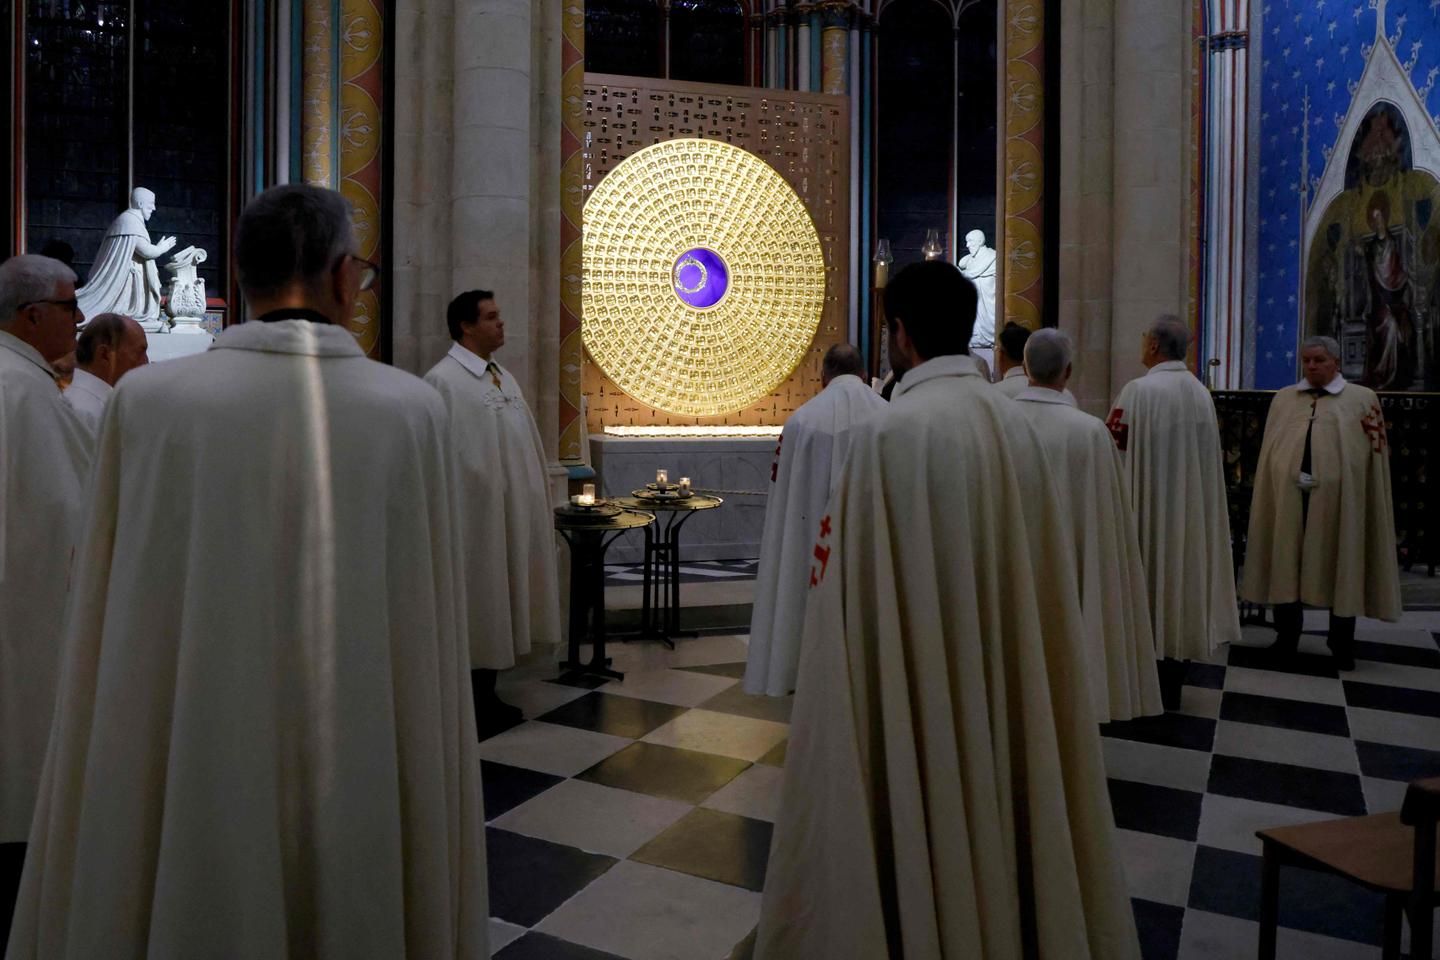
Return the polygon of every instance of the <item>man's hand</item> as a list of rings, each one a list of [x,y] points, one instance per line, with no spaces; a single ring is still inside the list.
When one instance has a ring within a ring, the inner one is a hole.
[[[169,251],[176,245],[176,238],[173,236],[167,236],[162,239],[159,244],[159,249],[162,254]]]

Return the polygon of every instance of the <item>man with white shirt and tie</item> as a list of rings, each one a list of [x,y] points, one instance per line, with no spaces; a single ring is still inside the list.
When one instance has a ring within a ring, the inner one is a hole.
[[[98,432],[101,419],[114,387],[121,377],[131,370],[148,363],[148,339],[144,330],[135,319],[115,313],[103,313],[92,319],[80,333],[75,353],[76,365],[71,383],[64,393],[64,398],[93,434]]]
[[[1278,391],[1269,409],[1255,480],[1241,593],[1246,600],[1274,606],[1277,654],[1294,654],[1302,629],[1302,603],[1330,610],[1327,644],[1339,669],[1354,669],[1355,617],[1361,615],[1391,621],[1400,619],[1401,607],[1385,419],[1375,392],[1347,381],[1339,371],[1340,346],[1332,337],[1310,337],[1301,346],[1303,377],[1298,384]]]
[[[451,412],[451,439],[459,470],[461,540],[464,546],[471,662],[477,720],[482,739],[521,720],[520,710],[501,701],[494,691],[499,671],[511,666],[535,644],[557,643],[560,639],[558,586],[552,514],[544,445],[517,380],[492,357],[505,343],[505,325],[493,292],[487,290],[472,290],[456,296],[447,309],[447,326],[454,345],[424,377],[440,394]]]

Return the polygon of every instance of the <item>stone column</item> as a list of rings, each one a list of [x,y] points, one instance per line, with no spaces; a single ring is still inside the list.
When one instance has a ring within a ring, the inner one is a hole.
[[[848,79],[850,70],[849,53],[851,41],[850,34],[854,11],[852,4],[846,0],[827,0],[819,5],[823,25],[822,34],[822,70],[821,93],[843,95],[849,92]]]

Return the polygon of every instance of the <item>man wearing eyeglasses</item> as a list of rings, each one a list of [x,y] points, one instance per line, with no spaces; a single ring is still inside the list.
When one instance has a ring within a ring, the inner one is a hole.
[[[372,268],[354,255],[349,206],[338,193],[306,185],[286,185],[263,192],[241,213],[234,260],[251,321],[225,329],[207,352],[133,370],[117,385],[101,428],[65,638],[66,666],[9,947],[11,956],[366,957],[486,958],[488,917],[479,756],[472,710],[447,417],[441,397],[416,377],[368,359],[344,325]]]
[[[73,272],[59,261],[27,254],[0,263],[0,944],[8,927],[47,743],[60,664],[61,629],[71,557],[80,526],[82,488],[89,465],[89,439],[77,418],[63,400],[50,364],[75,349],[77,315]]]

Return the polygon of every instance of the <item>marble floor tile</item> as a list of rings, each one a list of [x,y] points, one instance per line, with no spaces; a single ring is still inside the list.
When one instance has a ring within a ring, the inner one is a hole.
[[[1440,743],[1440,719],[1405,713],[1353,707],[1348,709],[1351,734],[1355,739],[1425,749],[1435,749]]]
[[[1357,668],[1354,672],[1346,674],[1346,678],[1371,684],[1392,686],[1408,689],[1440,692],[1440,670],[1430,669],[1395,663],[1357,660]]]
[[[1345,703],[1343,689],[1339,680],[1244,667],[1232,667],[1227,671],[1225,689],[1228,692],[1294,700],[1308,703],[1329,704],[1343,707]]]
[[[632,697],[686,707],[696,706],[739,684],[730,678],[711,676],[695,672],[666,668],[658,670],[633,671],[626,673],[624,680],[611,683],[604,688],[604,694]]]
[[[1347,701],[1352,707],[1407,713],[1440,719],[1440,692],[1376,684],[1347,679],[1344,684]]]
[[[1236,645],[1229,647],[1228,666],[1272,671],[1281,673],[1335,679],[1339,674],[1321,639],[1308,636],[1301,638],[1298,654],[1281,654],[1267,648]]]
[[[611,735],[637,739],[670,721],[685,714],[685,708],[671,704],[611,694],[605,691],[593,691],[539,717],[542,722],[565,725]]]
[[[1114,779],[1203,793],[1207,784],[1211,757],[1208,752],[1173,747],[1132,740],[1103,737],[1102,745],[1107,776]]]
[[[1185,715],[1213,720],[1218,717],[1223,694],[1222,690],[1211,688],[1187,685],[1183,686],[1180,709],[1176,712]]]
[[[527,933],[501,952],[494,954],[496,960],[629,960],[619,956],[532,931]]]
[[[626,858],[691,811],[690,804],[571,778],[544,792],[495,820],[492,825],[512,832],[618,858]]]
[[[1189,716],[1173,712],[1157,716],[1101,724],[1102,737],[1133,740],[1170,747],[1178,747],[1196,751],[1208,751],[1212,747],[1215,721],[1209,718]]]
[[[1358,775],[1318,769],[1296,765],[1216,754],[1212,758],[1207,794],[1217,794],[1242,799],[1328,812],[1336,816],[1363,815],[1365,808]]]
[[[564,777],[573,776],[631,744],[630,739],[567,726],[535,721],[530,721],[479,744],[479,756],[484,759]]]
[[[1140,898],[1132,897],[1131,901],[1140,942],[1142,960],[1177,960],[1185,909]]]
[[[1362,777],[1362,788],[1366,800],[1367,812],[1371,814],[1397,811],[1401,809],[1408,784],[1404,782],[1370,777]]]
[[[778,816],[783,782],[783,769],[757,762],[703,802],[702,806],[773,823]]]
[[[530,679],[512,683],[505,682],[502,675],[502,681],[497,685],[496,693],[503,701],[519,708],[527,719],[533,719],[584,695],[587,691],[582,687],[551,682],[547,679]]]
[[[747,694],[741,683],[737,683],[699,705],[702,709],[789,724],[793,707],[794,696],[777,697]]]
[[[1432,777],[1440,777],[1440,750],[1429,750],[1359,741],[1356,745],[1362,775],[1406,782]]]
[[[1107,781],[1116,826],[1122,829],[1147,833],[1184,841],[1194,841],[1200,820],[1202,794],[1147,784],[1112,779]]]
[[[1258,943],[1258,923],[1191,908],[1186,914],[1181,936],[1179,960],[1238,960],[1255,956]],[[1277,960],[1378,960],[1378,953],[1374,947],[1358,943],[1281,927],[1277,939]]]
[[[1119,828],[1117,838],[1130,896],[1178,907],[1184,907],[1188,900],[1195,846],[1193,842]]]
[[[489,882],[488,887],[491,916],[522,926],[532,927],[615,865],[615,858],[587,853],[571,847],[492,828],[486,828],[486,847]]]
[[[697,808],[632,854],[632,860],[760,892],[763,888],[773,829],[771,823],[716,810]]]
[[[580,779],[617,788],[694,804],[702,802],[750,766],[747,762],[727,757],[641,742],[635,743],[580,774]]]
[[[758,760],[757,763],[773,766],[780,767],[784,766],[788,745],[788,736],[787,739],[779,743]]]
[[[562,777],[491,761],[481,760],[481,778],[486,822],[494,819],[563,781]]]
[[[1216,727],[1215,754],[1292,764],[1352,774],[1359,772],[1355,749],[1349,737],[1341,737],[1271,726],[1265,726],[1222,719]]]
[[[755,762],[788,736],[788,725],[694,708],[641,738],[646,742]]]
[[[1227,691],[1222,702],[1220,719],[1325,734],[1340,737],[1349,737],[1345,708],[1329,704],[1314,703],[1290,699],[1231,692]]]
[[[1334,819],[1334,814],[1291,806],[1253,801],[1208,793],[1203,800],[1198,837],[1198,842],[1210,847],[1259,856],[1262,849],[1261,841],[1255,835],[1257,830]]]
[[[492,955],[499,953],[502,949],[528,932],[526,928],[492,917],[489,921],[489,946]]]
[[[697,960],[708,957],[725,957],[759,922],[760,893],[632,861],[622,861],[541,922],[536,930],[634,960]]]
[[[731,677],[738,680],[743,679],[747,665],[743,661],[733,663],[725,663],[675,667],[675,669],[690,671],[717,676]]]

